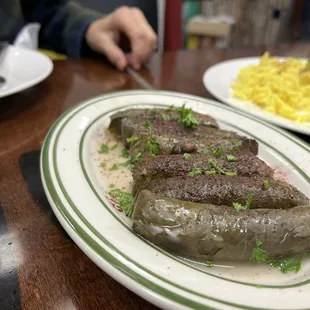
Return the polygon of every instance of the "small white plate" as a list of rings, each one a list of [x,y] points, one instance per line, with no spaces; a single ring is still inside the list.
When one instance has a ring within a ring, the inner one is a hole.
[[[106,196],[108,189],[107,181],[100,172],[96,159],[98,148],[98,139],[104,139],[105,129],[109,126],[111,114],[121,110],[142,107],[165,107],[185,104],[196,111],[211,115],[217,119],[221,127],[232,130],[256,139],[259,143],[259,156],[272,166],[281,170],[292,184],[307,195],[310,191],[310,147],[286,132],[266,123],[213,101],[180,93],[157,91],[124,91],[126,92],[111,93],[85,102],[67,111],[51,128],[45,140],[41,155],[41,176],[48,199],[59,221],[79,247],[103,270],[135,293],[164,309],[269,309],[275,310],[310,309],[310,260],[304,260],[301,270],[297,273],[282,274],[279,270],[267,266],[247,263],[236,265],[231,264],[208,268],[204,265],[177,257],[149,243],[132,232],[131,220],[115,209]]]
[[[208,69],[203,76],[203,83],[207,90],[216,98],[225,103],[245,112],[277,125],[294,131],[310,135],[310,123],[299,123],[271,113],[250,102],[239,100],[232,97],[231,88],[232,83],[236,81],[239,70],[250,65],[254,65],[258,64],[260,58],[256,57],[251,57],[249,58],[243,58],[226,61],[217,64]],[[280,58],[283,60],[286,58]]]
[[[7,51],[1,68],[0,75],[6,78],[6,83],[0,86],[0,98],[16,93],[31,87],[37,84],[49,76],[53,69],[53,64],[51,60],[46,56],[39,52],[18,47],[13,46],[9,46]]]

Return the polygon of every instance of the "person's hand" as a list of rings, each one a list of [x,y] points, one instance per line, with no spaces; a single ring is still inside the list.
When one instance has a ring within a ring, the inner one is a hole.
[[[157,36],[149,24],[141,11],[137,8],[124,7],[119,8],[110,14],[92,23],[86,32],[85,37],[88,44],[94,51],[104,54],[119,70],[124,70],[128,64],[132,66],[136,69],[140,69],[141,65],[157,47]],[[131,47],[131,54],[126,56],[119,46],[122,33],[129,39]]]

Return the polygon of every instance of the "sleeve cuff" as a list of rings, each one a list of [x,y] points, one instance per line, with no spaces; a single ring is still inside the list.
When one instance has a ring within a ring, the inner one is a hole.
[[[85,39],[85,34],[87,30],[91,23],[98,19],[102,18],[102,15],[98,14],[91,14],[93,15],[86,18],[82,16],[71,26],[70,33],[66,35],[65,42],[65,47],[67,55],[71,58],[78,58],[92,54],[92,50],[89,47]]]

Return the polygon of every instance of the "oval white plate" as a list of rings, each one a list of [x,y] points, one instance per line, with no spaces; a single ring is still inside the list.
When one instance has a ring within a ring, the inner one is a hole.
[[[42,81],[49,76],[53,69],[53,63],[48,57],[43,54],[39,52],[18,47],[13,46],[9,46],[7,52],[6,50],[5,58],[1,66],[0,74],[6,78],[6,83],[0,86],[0,98],[16,93],[31,87],[37,84]]]
[[[250,65],[258,64],[260,58],[256,57],[251,57],[249,58],[245,58],[235,59],[219,63],[213,66],[206,71],[203,76],[203,83],[207,90],[216,98],[223,102],[250,114],[277,125],[294,131],[310,135],[310,123],[299,123],[271,113],[250,102],[239,100],[232,97],[231,92],[231,85],[237,78],[239,70]]]
[[[125,286],[144,298],[164,309],[277,309],[310,309],[310,262],[305,260],[299,273],[282,274],[279,270],[266,266],[250,264],[207,268],[203,265],[176,257],[150,244],[133,233],[131,229],[131,220],[113,208],[105,194],[108,189],[104,180],[99,172],[98,164],[95,160],[97,148],[97,139],[103,135],[110,121],[110,115],[119,110],[143,106],[148,107],[186,104],[199,112],[210,114],[218,120],[222,128],[230,129],[255,138],[259,143],[259,156],[274,167],[279,168],[287,176],[288,180],[305,193],[310,194],[310,165],[309,146],[282,130],[215,102],[197,97],[179,93],[155,91],[125,91],[106,95],[92,99],[68,111],[56,122],[47,135],[41,154],[41,176],[48,199],[59,221],[79,247],[102,269]]]

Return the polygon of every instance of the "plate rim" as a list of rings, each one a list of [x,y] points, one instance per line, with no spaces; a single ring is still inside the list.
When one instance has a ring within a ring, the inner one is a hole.
[[[297,122],[293,122],[296,124],[291,124],[287,122],[285,118],[280,119],[278,115],[272,116],[262,114],[264,110],[258,111],[247,110],[235,104],[228,98],[224,98],[220,95],[208,84],[207,79],[209,79],[209,75],[213,73],[216,68],[226,64],[241,61],[258,61],[261,57],[241,57],[239,58],[229,59],[215,64],[208,68],[204,73],[202,79],[203,84],[207,91],[214,97],[218,100],[236,109],[254,117],[259,118],[265,122],[271,123],[278,126],[297,132],[307,135],[310,135],[310,128],[299,126]],[[279,56],[280,59],[285,59],[289,57],[285,57]],[[304,58],[297,57],[302,60],[304,60]],[[244,101],[253,104],[255,104],[248,101]]]
[[[142,94],[154,95],[154,92],[161,95],[177,95],[181,98],[185,99],[187,98],[199,100],[201,102],[211,103],[233,112],[255,120],[268,127],[270,127],[299,145],[309,152],[310,152],[310,146],[306,143],[298,138],[289,133],[287,133],[283,130],[276,127],[265,122],[252,117],[245,113],[237,111],[230,107],[224,106],[214,101],[196,96],[189,95],[175,92],[138,90],[131,91],[121,91],[107,94],[86,100],[71,108],[61,115],[51,128],[46,137],[42,148],[40,162],[41,176],[45,191],[49,195],[48,181],[45,180],[44,159],[48,159],[49,149],[54,134],[60,124],[63,126],[62,121],[68,116],[67,122],[69,120],[72,112],[77,112],[84,108],[101,100],[113,96]],[[261,309],[259,308],[246,306],[237,304],[215,299],[210,296],[208,298],[212,301],[222,304],[245,309]],[[48,197],[55,213],[55,208],[58,208],[57,204],[53,205],[55,202],[53,197]],[[118,279],[118,281],[133,291],[133,287],[129,287]],[[145,298],[142,292],[136,291],[134,292]],[[154,302],[148,298],[147,299],[156,304],[159,303]],[[72,232],[68,232],[71,237]],[[85,246],[89,247],[88,242]],[[56,192],[60,202],[61,200]],[[58,214],[57,218],[59,219],[60,215]],[[111,263],[110,266],[115,267]],[[64,220],[61,217],[61,222]],[[51,178],[50,182],[53,183]],[[80,235],[79,238],[83,239]],[[109,273],[106,269],[105,272]],[[63,206],[64,210],[65,206]]]

